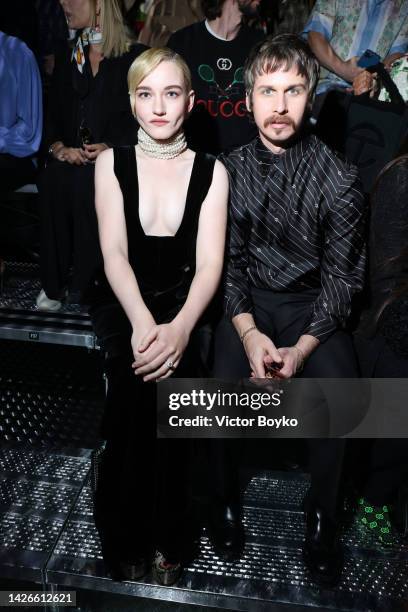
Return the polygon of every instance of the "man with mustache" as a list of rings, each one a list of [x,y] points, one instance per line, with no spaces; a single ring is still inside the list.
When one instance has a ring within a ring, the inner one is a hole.
[[[339,158],[307,130],[307,121],[319,72],[319,64],[305,41],[291,34],[283,34],[257,44],[249,56],[245,69],[246,102],[258,129],[258,138],[222,158],[230,176],[230,216],[225,268],[225,318],[220,324],[216,335],[215,358],[215,377],[228,379],[252,376],[263,379],[272,371],[280,377],[288,379],[301,373],[308,378],[354,378],[359,376],[350,336],[344,329],[351,310],[351,298],[362,289],[365,265],[364,222],[366,212],[356,168]],[[338,513],[340,502],[339,492],[345,441],[338,439],[317,439],[309,441],[311,486],[304,503],[307,519],[304,559],[314,579],[327,585],[339,580],[342,566],[342,556],[338,544]],[[230,539],[238,541],[241,528],[236,514],[230,520]],[[233,473],[224,480],[234,482]]]

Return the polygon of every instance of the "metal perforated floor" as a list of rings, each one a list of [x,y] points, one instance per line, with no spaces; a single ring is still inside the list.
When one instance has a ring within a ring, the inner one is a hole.
[[[345,567],[340,585],[332,590],[319,589],[311,580],[303,564],[301,550],[304,528],[301,500],[308,486],[306,475],[264,472],[254,475],[248,485],[244,499],[245,551],[238,562],[224,562],[215,553],[204,531],[199,546],[199,553],[187,568],[177,587],[165,588],[155,585],[149,576],[140,582],[112,582],[105,574],[98,535],[92,519],[92,499],[87,476],[90,464],[89,451],[67,450],[58,452],[10,446],[0,451],[0,576],[56,584],[65,589],[80,589],[83,602],[101,592],[109,592],[111,597],[136,596],[160,600],[239,610],[278,610],[282,604],[297,606],[313,606],[315,610],[394,611],[408,609],[408,544],[398,540],[390,551],[374,543],[368,534],[353,523],[344,528],[342,538],[345,554]]]
[[[79,347],[48,345],[5,340],[0,340],[0,442],[53,446],[58,448],[68,446],[91,448],[98,444],[100,424],[104,404],[105,388],[101,356],[98,351],[89,352]]]
[[[99,348],[85,307],[77,303],[79,296],[71,295],[64,301],[61,309],[55,313],[39,311],[36,305],[36,300],[41,288],[38,265],[32,263],[18,262],[6,262],[4,277],[1,282],[0,301],[0,338],[30,342],[37,342],[85,347],[90,349]]]

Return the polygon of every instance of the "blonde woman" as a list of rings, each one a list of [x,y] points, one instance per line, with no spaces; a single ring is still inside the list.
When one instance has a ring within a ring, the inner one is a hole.
[[[110,150],[100,154],[96,166],[96,208],[106,276],[120,306],[107,299],[92,311],[95,327],[101,337],[107,360],[109,391],[104,427],[107,443],[95,505],[95,518],[102,540],[104,556],[114,577],[138,578],[147,572],[152,554],[154,576],[160,584],[173,584],[180,576],[186,528],[191,510],[189,487],[190,458],[188,440],[155,440],[155,382],[169,376],[193,376],[198,374],[200,332],[208,316],[208,307],[219,284],[223,263],[228,191],[228,178],[223,165],[212,156],[188,150],[182,126],[192,107],[194,99],[189,71],[183,60],[173,51],[164,48],[145,51],[131,66],[128,77],[131,107],[140,126],[137,146]],[[151,451],[146,453],[146,441]]]
[[[118,0],[60,0],[69,28],[78,32],[71,47],[67,46],[57,58],[50,94],[45,129],[45,138],[49,156],[48,164],[41,178],[40,191],[42,214],[41,251],[41,277],[43,289],[37,299],[38,309],[58,310],[67,288],[84,292],[101,257],[99,246],[94,205],[94,163],[101,152],[111,146],[135,143],[137,130],[128,103],[126,77],[130,64],[144,50],[144,46],[135,44],[123,21]]]

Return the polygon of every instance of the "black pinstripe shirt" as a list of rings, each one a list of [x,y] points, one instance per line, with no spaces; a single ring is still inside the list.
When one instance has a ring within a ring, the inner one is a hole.
[[[302,333],[315,336],[322,342],[338,328],[344,326],[350,313],[352,296],[362,289],[365,270],[365,225],[366,209],[356,168],[339,158],[315,136],[306,135],[281,155],[276,155],[264,146],[259,138],[221,158],[230,175],[230,204],[229,233],[226,255],[226,275],[225,308],[229,317],[252,312],[251,287],[264,288],[276,292],[297,292],[313,288],[320,290],[317,299],[311,304],[310,319]]]

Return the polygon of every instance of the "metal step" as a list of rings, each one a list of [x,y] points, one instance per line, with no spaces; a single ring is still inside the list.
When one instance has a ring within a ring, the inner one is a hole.
[[[50,587],[57,584],[59,590],[78,590],[81,595],[81,606],[88,610],[87,601],[94,601],[97,593],[109,595],[110,609],[117,609],[113,602],[123,601],[124,596],[242,611],[298,610],[310,607],[314,610],[385,611],[395,612],[407,609],[408,593],[408,545],[401,540],[389,551],[373,541],[368,533],[352,522],[343,528],[342,541],[345,552],[345,566],[340,584],[334,589],[319,588],[312,581],[303,563],[301,551],[304,529],[301,501],[308,486],[308,477],[303,474],[263,471],[252,476],[244,496],[244,522],[246,534],[246,545],[241,559],[236,562],[225,562],[216,555],[204,530],[199,543],[199,553],[186,569],[181,580],[175,587],[167,588],[154,584],[150,575],[138,582],[113,582],[105,574],[98,535],[93,522],[91,494],[88,481],[89,450],[40,451],[33,449],[10,446],[0,451],[0,577],[43,582]]]
[[[78,346],[93,350],[99,348],[86,308],[82,305],[73,302],[63,303],[62,309],[55,313],[39,311],[36,306],[36,298],[41,289],[38,264],[19,262],[5,262],[5,276],[0,297],[0,339],[15,340],[42,343],[59,344],[69,346]]]

